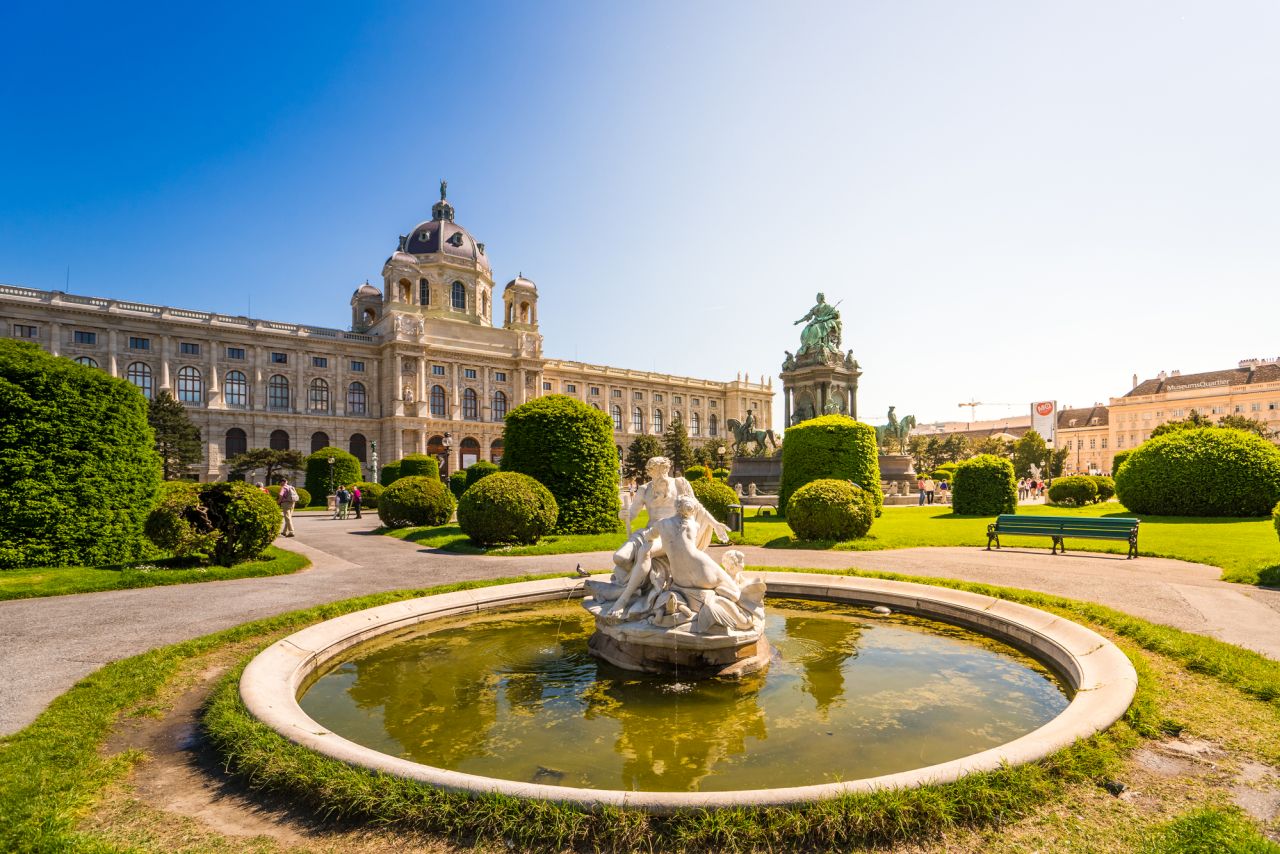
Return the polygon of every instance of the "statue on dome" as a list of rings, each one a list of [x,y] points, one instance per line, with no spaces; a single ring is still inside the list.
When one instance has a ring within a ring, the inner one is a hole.
[[[447,180],[440,180],[440,201],[446,201],[447,187]]]
[[[792,325],[806,324],[801,333],[801,345],[795,356],[803,356],[811,353],[819,359],[830,354],[840,359],[842,324],[836,306],[826,302],[824,294],[820,292],[816,297],[816,305],[803,317]]]

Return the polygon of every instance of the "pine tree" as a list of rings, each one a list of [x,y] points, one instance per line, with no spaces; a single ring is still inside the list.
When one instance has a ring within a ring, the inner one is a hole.
[[[305,457],[297,450],[278,450],[267,448],[255,448],[226,460],[232,477],[242,477],[245,473],[259,469],[265,469],[264,482],[269,485],[273,483],[277,472],[286,471],[293,473],[302,471],[305,467]]]
[[[678,414],[671,421],[663,435],[663,445],[665,454],[671,462],[673,474],[679,475],[692,463],[693,453],[686,428]]]
[[[148,421],[155,435],[155,447],[161,458],[164,480],[175,479],[186,473],[188,469],[203,460],[203,453],[200,430],[190,419],[184,406],[167,391],[162,391],[148,404]]]
[[[627,449],[624,461],[624,473],[626,477],[633,479],[638,483],[643,483],[647,478],[645,468],[649,459],[663,454],[663,447],[657,437],[649,435],[641,435],[636,437]]]

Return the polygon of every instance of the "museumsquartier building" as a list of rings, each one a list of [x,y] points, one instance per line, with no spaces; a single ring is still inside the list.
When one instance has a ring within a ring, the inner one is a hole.
[[[695,443],[728,435],[726,420],[743,420],[750,409],[759,425],[771,428],[772,382],[716,381],[545,358],[538,320],[538,290],[533,282],[518,275],[497,294],[486,247],[458,224],[442,189],[441,200],[432,206],[432,218],[413,227],[382,266],[383,289],[365,283],[351,295],[351,331],[0,285],[0,331],[12,337],[33,341],[51,352],[130,380],[148,399],[165,389],[186,405],[201,431],[207,453],[197,473],[202,481],[226,477],[225,459],[253,447],[296,448],[306,453],[329,445],[345,448],[369,465],[371,441],[377,441],[381,464],[416,451],[447,458],[447,470],[501,457],[503,421],[509,409],[539,395],[557,393],[577,398],[611,415],[619,453],[640,433],[660,434],[678,414]]]

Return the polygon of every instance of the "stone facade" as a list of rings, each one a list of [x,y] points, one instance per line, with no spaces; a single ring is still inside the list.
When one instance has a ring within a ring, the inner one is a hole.
[[[351,331],[0,285],[0,334],[33,341],[55,354],[82,361],[134,382],[149,396],[167,389],[187,406],[205,441],[206,457],[196,474],[204,480],[226,477],[225,458],[250,447],[292,447],[307,453],[326,444],[349,449],[368,465],[375,440],[382,465],[415,451],[438,454],[449,472],[479,459],[501,459],[503,420],[508,410],[540,394],[567,394],[612,415],[619,453],[640,433],[661,433],[678,412],[696,443],[727,436],[726,421],[754,410],[757,422],[771,427],[772,384],[741,379],[723,382],[544,358],[535,283],[519,275],[497,297],[485,247],[454,222],[454,210],[441,194],[429,220],[415,226],[383,266],[383,288],[365,283],[351,297]],[[446,460],[445,436],[453,441]]]

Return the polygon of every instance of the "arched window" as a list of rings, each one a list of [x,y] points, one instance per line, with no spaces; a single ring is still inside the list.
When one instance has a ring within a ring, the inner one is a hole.
[[[488,308],[487,297],[482,293],[480,297],[480,314],[482,317],[486,317],[488,313]]]
[[[330,446],[329,436],[323,432],[314,432],[311,438],[311,453],[314,453],[322,449]]]
[[[701,420],[699,412],[693,412],[691,415],[691,432],[693,436],[701,436]]]
[[[248,386],[245,374],[237,370],[231,370],[226,375],[224,385],[224,401],[228,406],[245,407],[248,403]]]
[[[525,323],[530,323],[530,307],[529,303],[525,302],[520,305],[520,322]]]
[[[93,358],[86,356],[75,357],[74,361],[78,364],[93,368],[97,368],[99,366]]]
[[[623,430],[623,419],[621,407],[618,405],[614,405],[611,411],[614,430],[619,432]]]
[[[446,394],[442,386],[434,385],[431,390],[430,395],[430,409],[432,417],[441,418],[447,417]]]
[[[718,436],[718,422],[717,415],[711,414],[709,417],[709,436],[714,437]]]
[[[247,434],[243,429],[237,428],[232,428],[227,431],[225,438],[225,447],[224,456],[227,458],[246,453],[248,449]]]
[[[308,406],[311,411],[325,412],[329,411],[330,403],[329,386],[325,380],[317,378],[312,380],[309,386],[308,399]]]
[[[467,437],[462,440],[459,445],[460,463],[460,467],[464,469],[478,461],[481,448],[479,442],[475,438]]]
[[[201,373],[196,367],[186,366],[178,370],[177,379],[178,400],[185,403],[201,403],[203,394]]]
[[[496,422],[499,421],[504,421],[507,413],[508,405],[506,394],[500,390],[495,390],[493,394],[492,407],[492,420]]]
[[[412,285],[408,279],[401,279],[398,284],[399,296],[399,301],[405,303],[411,302]]]
[[[447,452],[443,443],[443,436],[439,435],[433,435],[428,439],[427,446],[427,453],[439,457]]]
[[[419,300],[420,304],[426,306],[430,305],[430,289],[428,279],[422,278],[419,282]]]
[[[364,384],[360,382],[351,382],[348,388],[347,401],[347,413],[353,415],[362,415],[367,413],[367,403],[366,390]]]
[[[148,364],[135,362],[129,365],[126,372],[126,379],[138,388],[146,399],[152,399],[152,371]]]
[[[490,461],[495,464],[500,464],[503,455],[504,443],[503,439],[499,438],[491,442],[490,451]]]
[[[367,452],[366,454],[367,443],[365,438],[362,434],[356,433],[351,436],[349,440],[349,452],[363,463],[367,461]]]
[[[653,413],[652,423],[654,434],[661,434],[664,430],[663,411],[659,409],[655,409]]]
[[[283,430],[275,430],[270,434],[269,443],[269,447],[273,450],[289,450],[290,442],[289,434]]]
[[[640,434],[644,432],[644,416],[641,407],[634,407],[632,415],[632,433]]]
[[[284,410],[289,408],[289,381],[285,376],[277,374],[270,377],[268,384],[268,405],[269,409]]]
[[[469,388],[464,390],[462,398],[462,416],[464,420],[479,420],[478,402],[478,398],[474,389]]]
[[[464,284],[459,281],[455,281],[452,285],[452,307],[456,310],[466,310],[466,292]]]

